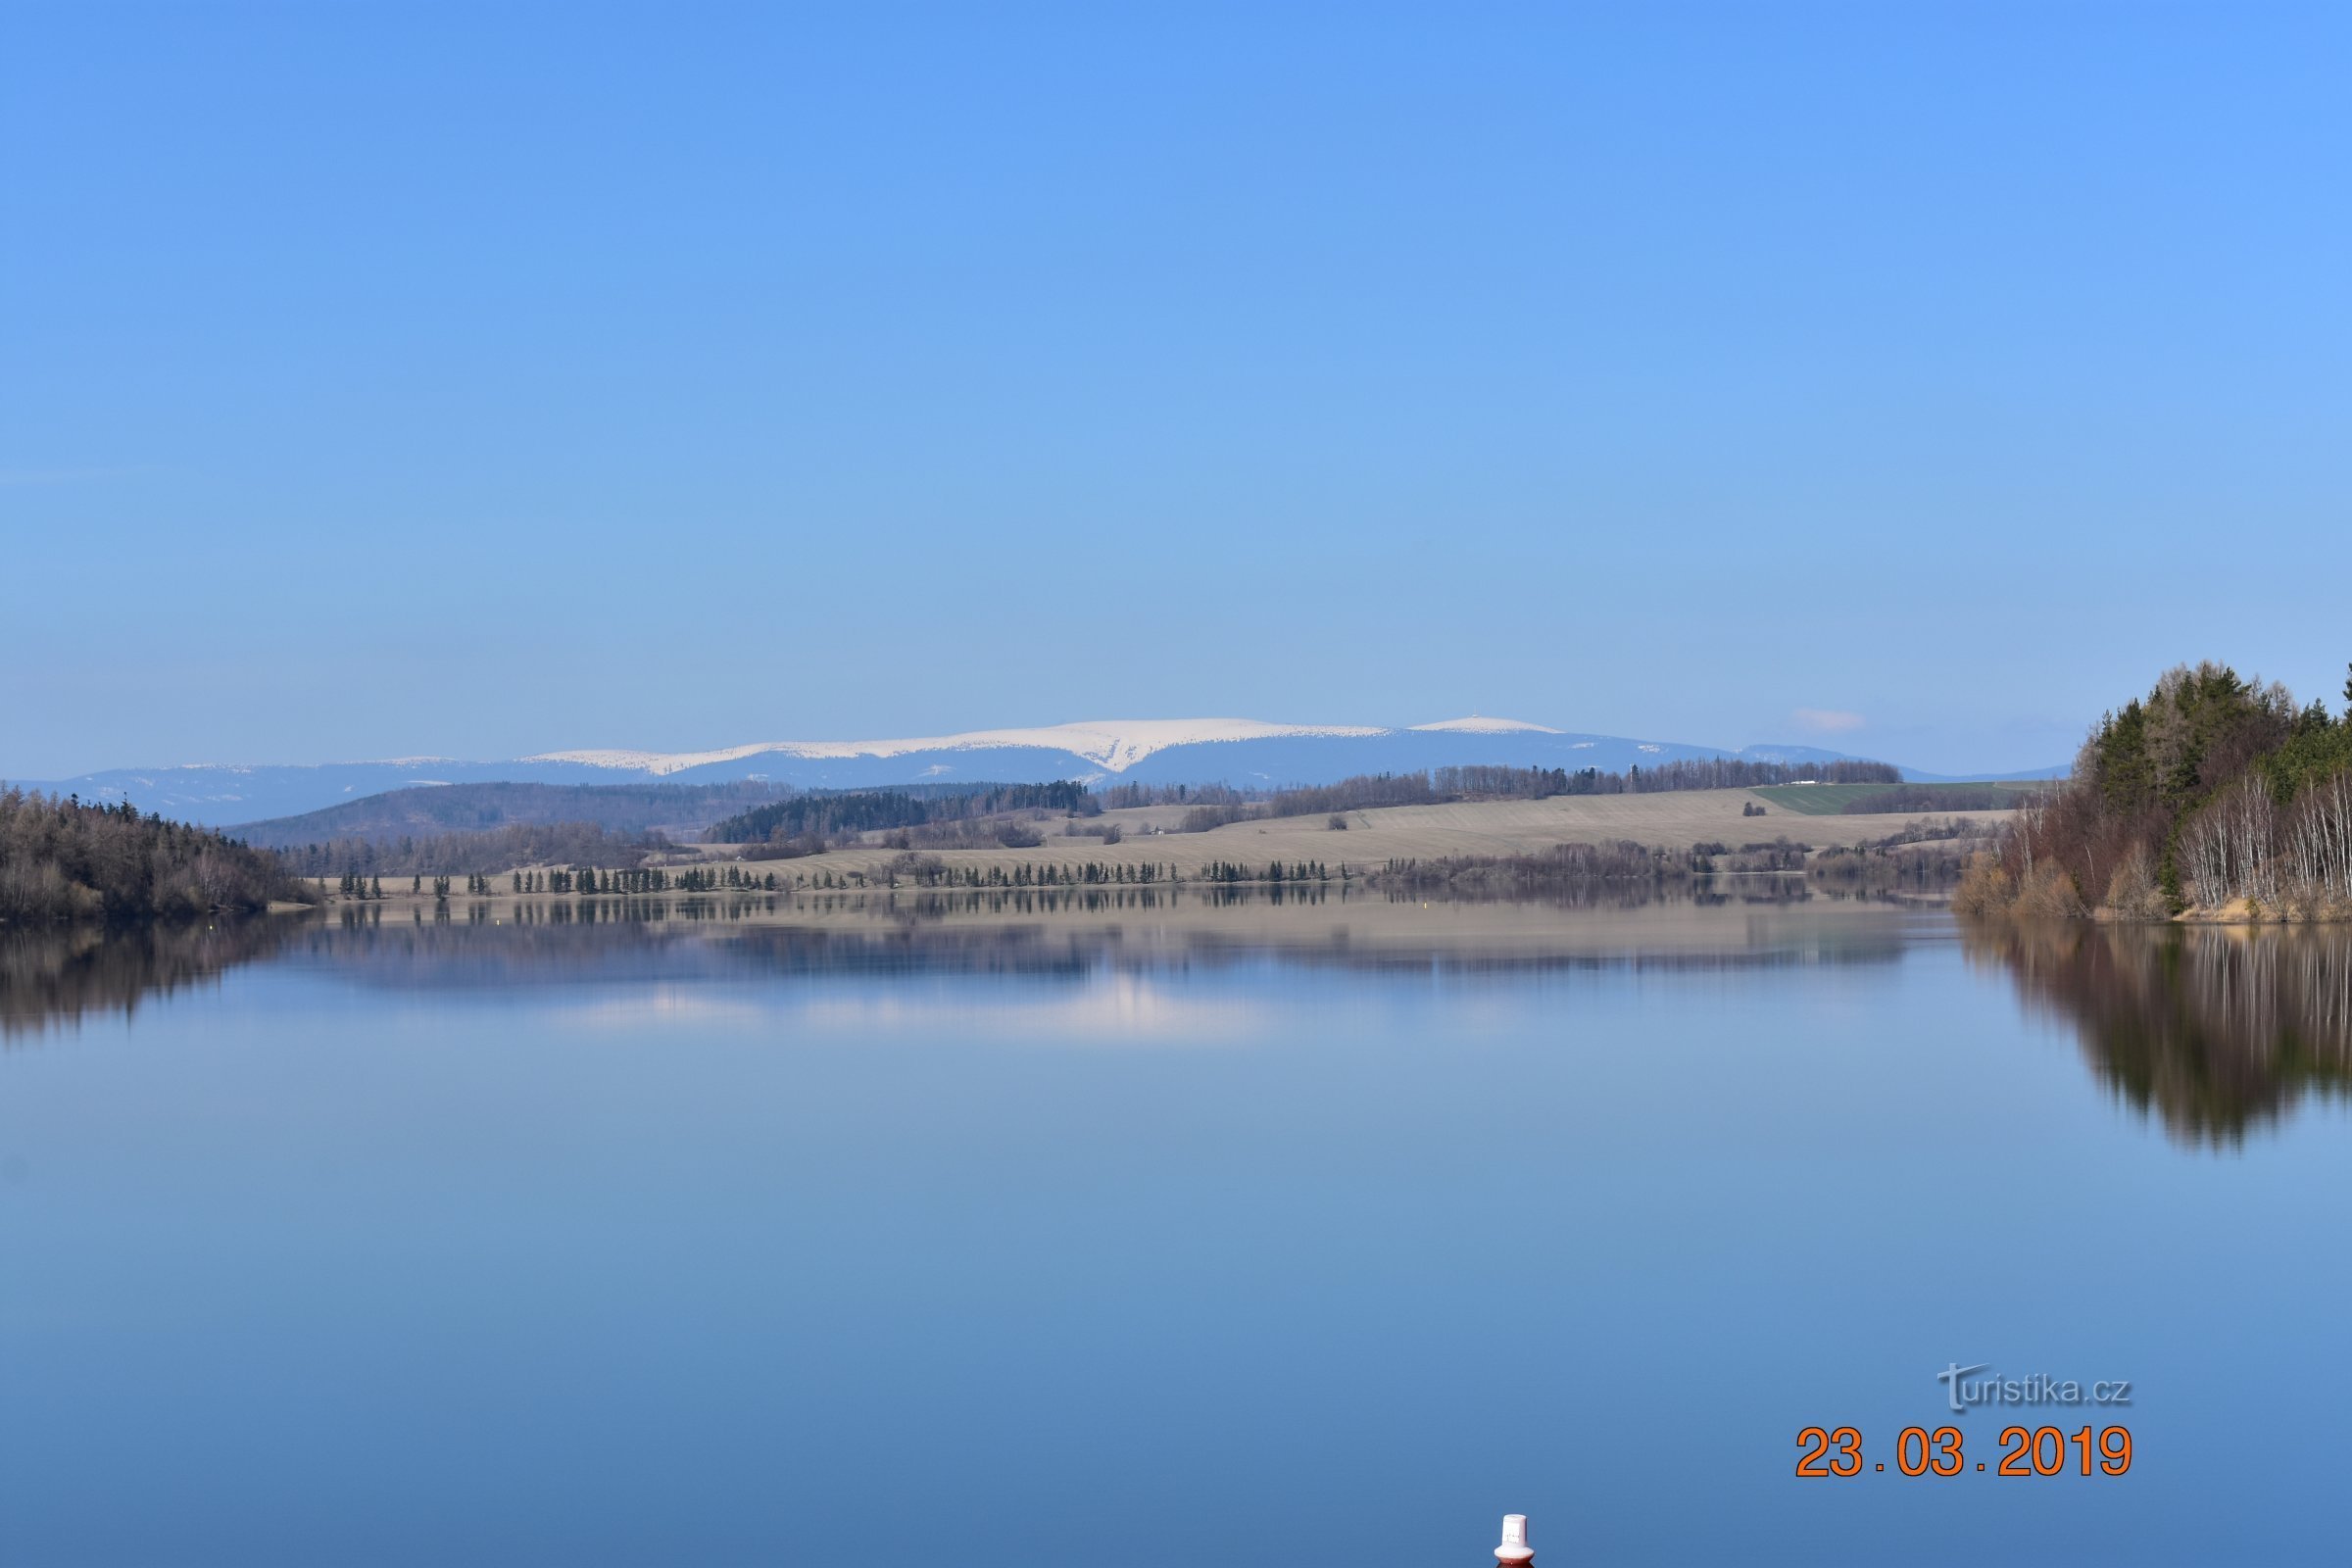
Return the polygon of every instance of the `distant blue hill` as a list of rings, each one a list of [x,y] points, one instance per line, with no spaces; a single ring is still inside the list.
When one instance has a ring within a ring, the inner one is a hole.
[[[2055,764],[2044,767],[2004,772],[1958,775],[1936,774],[1907,768],[1902,770],[1907,781],[1923,783],[1968,783],[2022,782],[2067,778],[2072,770],[2071,764]]]
[[[1326,783],[1350,775],[1482,764],[1618,771],[1683,759],[1734,759],[1803,763],[1852,760],[1852,755],[1793,744],[1731,749],[1555,730],[1522,721],[1475,717],[1408,728],[1275,724],[1236,719],[1101,721],[891,741],[764,743],[692,754],[578,750],[502,761],[412,759],[301,765],[208,764],[105,770],[57,781],[27,781],[30,787],[101,801],[127,800],[147,810],[207,824],[226,825],[300,814],[391,790],[440,784],[513,782],[571,785],[710,784],[758,780],[799,788],[847,788],[923,782],[1131,781],[1267,787]],[[1906,769],[1906,778],[1946,781]]]

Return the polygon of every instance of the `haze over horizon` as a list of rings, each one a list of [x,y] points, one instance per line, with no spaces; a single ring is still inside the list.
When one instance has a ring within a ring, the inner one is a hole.
[[[1579,730],[1722,746],[1810,744],[1950,774],[2062,763],[2091,721],[2179,661],[2214,657],[2334,703],[2345,658],[2352,206],[2340,198],[2348,16],[2328,7],[1701,6],[1449,16],[1413,8],[1114,16],[1071,6],[900,14],[123,6],[14,12],[0,127],[12,243],[0,248],[0,514],[9,631],[49,656],[0,664],[0,777],[44,778],[175,761],[504,757],[599,746],[681,752],[778,737],[928,735],[1109,712],[1392,725],[1479,710]]]

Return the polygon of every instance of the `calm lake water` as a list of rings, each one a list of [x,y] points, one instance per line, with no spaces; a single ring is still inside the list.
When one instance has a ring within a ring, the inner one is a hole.
[[[1503,1511],[1529,1512],[1544,1564],[2340,1562],[2352,1140],[2339,1093],[2352,1041],[2347,937],[2077,931],[1971,939],[1938,910],[1815,901],[1581,909],[1235,904],[868,919],[848,906],[679,907],[516,922],[509,906],[152,936],[0,941],[0,1560],[12,1564],[1479,1564]],[[2129,1474],[1997,1477],[2002,1427],[2131,1428]],[[1949,1409],[1942,1369],[2130,1384],[2129,1406]],[[1798,1431],[1852,1425],[1879,1474],[1797,1480]],[[1966,1439],[1960,1475],[1899,1475],[1897,1433],[1952,1424]]]

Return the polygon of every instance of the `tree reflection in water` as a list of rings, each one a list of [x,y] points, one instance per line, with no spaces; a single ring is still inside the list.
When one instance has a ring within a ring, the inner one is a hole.
[[[1801,879],[1760,878],[1676,889],[1602,884],[1526,906],[1526,918],[1479,927],[1416,916],[1432,903],[1330,886],[1041,889],[509,901],[468,899],[420,904],[356,904],[307,916],[111,929],[93,926],[0,931],[0,1038],[30,1035],[203,985],[241,963],[268,959],[375,990],[489,989],[863,977],[1002,975],[1083,983],[1106,970],[1152,972],[1263,960],[1372,970],[1477,972],[1631,965],[1684,968],[1892,961],[1912,935],[1906,920],[1874,918],[1864,900],[1815,894]],[[1281,915],[1273,921],[1223,923],[1253,910]],[[1484,907],[1491,900],[1455,901],[1437,907]]]
[[[303,925],[279,916],[212,921],[155,923],[117,928],[85,924],[0,931],[0,1039],[41,1032],[52,1025],[73,1026],[92,1012],[133,1012],[143,1000],[212,983],[228,968],[274,955]]]
[[[2008,972],[2031,1006],[2073,1024],[2090,1064],[2127,1103],[2159,1116],[2177,1141],[2226,1148],[2289,1112],[2307,1094],[2335,1099],[2352,1090],[2352,930],[2342,927],[2248,928],[2106,926],[2070,922],[2051,925],[1969,925],[1965,940],[1972,962]]]

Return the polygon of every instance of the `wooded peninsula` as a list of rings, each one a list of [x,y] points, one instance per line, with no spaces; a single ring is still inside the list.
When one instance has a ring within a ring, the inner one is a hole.
[[[2019,817],[1998,848],[1973,861],[1954,902],[1961,913],[2151,920],[2183,916],[2225,919],[2325,919],[2352,917],[2352,677],[2345,682],[2345,713],[2334,717],[2319,700],[2300,707],[2283,685],[2244,679],[2227,665],[2208,662],[2168,670],[2147,696],[2101,717],[2063,786],[2021,802]]]
[[[318,898],[275,858],[210,830],[140,813],[132,804],[99,806],[9,788],[0,790],[0,921],[24,923],[86,918],[128,920],[197,916],[216,911],[259,912],[274,902],[316,904]]]

